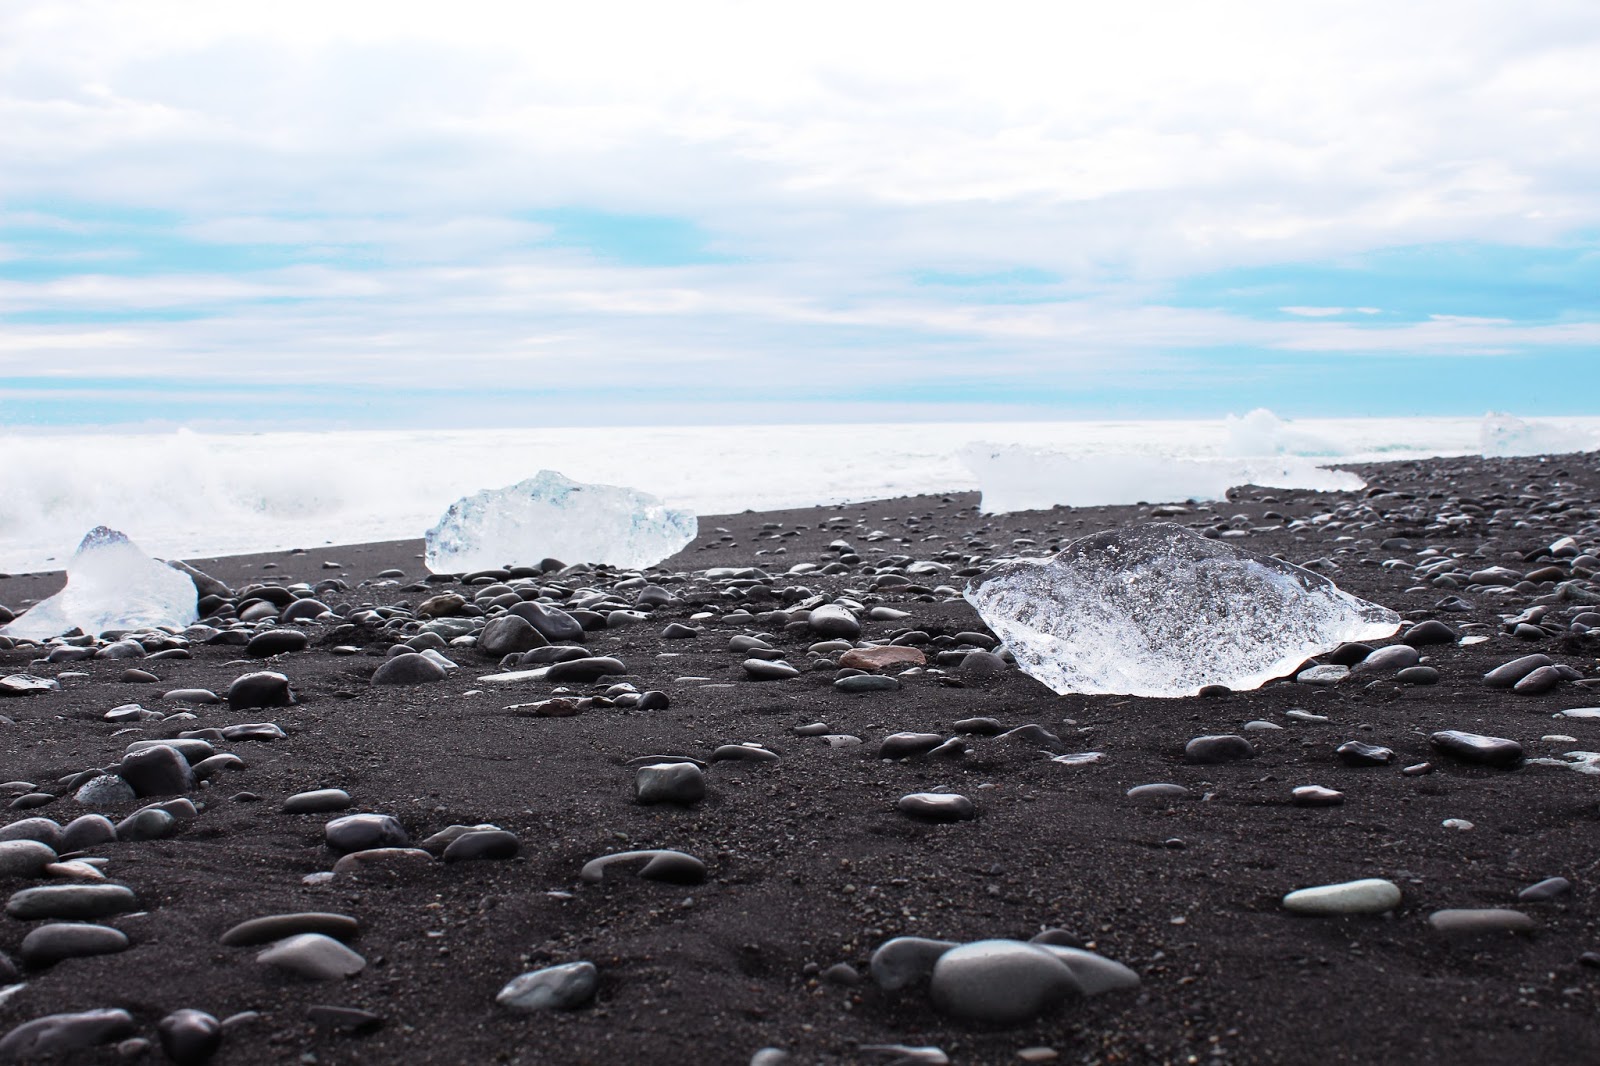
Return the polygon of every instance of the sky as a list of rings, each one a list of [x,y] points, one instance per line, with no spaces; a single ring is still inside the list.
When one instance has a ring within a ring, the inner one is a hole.
[[[1591,0],[1025,3],[488,3],[9,0],[0,3],[0,429],[175,424],[235,428],[1206,417],[1265,406],[1285,415],[1600,414],[1591,379],[1600,362],[1600,7]]]

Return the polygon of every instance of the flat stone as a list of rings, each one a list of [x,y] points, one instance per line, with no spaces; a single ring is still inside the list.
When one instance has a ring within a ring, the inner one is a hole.
[[[283,813],[292,814],[325,813],[349,809],[353,801],[351,797],[344,789],[328,788],[298,793],[287,798],[280,808]]]
[[[1571,893],[1573,888],[1572,882],[1566,878],[1557,876],[1545,879],[1523,889],[1517,895],[1518,900],[1524,902],[1543,902],[1565,897]]]
[[[9,897],[5,912],[15,919],[27,921],[46,919],[96,919],[137,910],[138,902],[135,892],[125,886],[110,884],[43,885],[21,890]]]
[[[514,833],[500,829],[470,831],[458,837],[447,846],[442,855],[442,860],[447,863],[481,860],[504,860],[513,858],[520,852],[520,841]]]
[[[585,864],[580,873],[581,881],[597,885],[603,881],[606,869],[614,865],[644,862],[638,873],[641,878],[677,884],[698,884],[704,881],[707,869],[700,860],[683,852],[661,849],[652,849],[616,853],[596,858]]]
[[[335,819],[326,824],[324,835],[328,846],[340,854],[383,847],[402,847],[409,844],[409,836],[399,822],[390,815],[363,813],[350,815]]]
[[[364,969],[367,960],[335,939],[319,933],[302,933],[277,942],[257,955],[257,961],[310,979],[323,980],[352,976]]]
[[[1537,653],[1521,657],[1504,664],[1486,673],[1483,677],[1483,682],[1486,686],[1494,688],[1511,688],[1539,668],[1553,665],[1553,661],[1548,655]]]
[[[1386,766],[1394,761],[1395,755],[1392,749],[1359,741],[1352,740],[1339,745],[1335,750],[1336,757],[1342,764],[1352,767]]]
[[[269,707],[289,706],[294,703],[288,678],[282,673],[271,671],[261,671],[240,676],[231,683],[227,692],[227,698],[230,709],[236,710]]]
[[[1328,664],[1311,666],[1297,674],[1294,679],[1296,683],[1312,686],[1332,686],[1345,679],[1350,673],[1350,668],[1345,666]]]
[[[408,687],[444,681],[448,679],[448,671],[441,665],[429,657],[420,653],[412,652],[400,654],[384,661],[372,675],[369,683],[376,686]]]
[[[838,660],[839,667],[876,671],[898,666],[926,665],[926,656],[920,649],[908,646],[887,645],[864,648],[855,648],[843,653]]]
[[[345,854],[338,859],[333,867],[333,872],[340,875],[362,874],[367,875],[382,873],[392,877],[400,876],[406,868],[426,865],[435,861],[429,852],[417,848],[401,847],[388,847],[361,850]]]
[[[1137,973],[1123,964],[1077,946],[1054,944],[1036,937],[1031,942],[1041,947],[1066,964],[1073,974],[1083,995],[1091,996],[1138,987],[1141,981]]]
[[[130,805],[136,801],[138,796],[133,787],[121,775],[111,774],[100,774],[83,783],[74,794],[74,801],[84,806],[106,808]]]
[[[1125,794],[1128,798],[1141,801],[1153,801],[1168,802],[1189,797],[1191,793],[1187,787],[1174,783],[1150,783],[1130,787]]]
[[[709,761],[713,763],[728,761],[755,763],[776,763],[781,761],[781,755],[756,743],[720,744],[711,754]]]
[[[174,814],[158,807],[147,807],[137,811],[116,823],[117,840],[127,842],[135,842],[162,839],[174,833],[178,826],[178,819]]]
[[[1398,906],[1402,898],[1401,889],[1390,880],[1369,878],[1354,881],[1315,886],[1293,891],[1283,897],[1283,907],[1295,913],[1310,915],[1378,914],[1389,911]]]
[[[349,939],[359,932],[360,924],[357,918],[334,912],[293,912],[259,917],[242,922],[228,929],[218,940],[222,945],[233,947],[248,947],[273,942],[304,933],[316,933],[340,939]]]
[[[767,660],[755,658],[747,658],[741,665],[750,680],[761,681],[786,680],[800,676],[800,671],[789,663],[778,660]]]
[[[0,1061],[22,1061],[83,1051],[131,1035],[135,1030],[133,1018],[125,1009],[97,1009],[82,1012],[48,1015],[18,1025],[0,1039]]]
[[[899,732],[885,737],[879,746],[878,755],[879,759],[898,759],[925,754],[942,744],[946,739],[942,734],[930,733]]]
[[[951,793],[914,793],[900,797],[895,806],[902,813],[920,820],[944,823],[970,820],[976,817],[976,809],[971,800],[962,795]]]
[[[944,952],[934,964],[929,991],[931,1000],[941,1012],[959,1018],[995,1024],[1019,1024],[1030,1020],[1066,999],[1083,994],[1081,987],[1070,968],[1043,946],[1012,940],[986,940],[963,944]]]
[[[1292,801],[1295,806],[1306,807],[1326,807],[1342,805],[1345,798],[1342,792],[1315,785],[1295,787],[1292,792]]]
[[[1257,755],[1254,747],[1246,738],[1236,735],[1211,735],[1193,738],[1186,744],[1184,754],[1185,761],[1194,764],[1220,764],[1253,758]]]
[[[837,679],[833,684],[834,690],[848,694],[861,694],[899,690],[903,686],[897,677],[877,674],[856,674]]]
[[[19,839],[0,841],[0,876],[25,879],[39,877],[46,866],[57,861],[57,852],[47,844],[33,840]]]
[[[1529,933],[1536,927],[1535,921],[1527,915],[1517,911],[1501,908],[1483,908],[1479,909],[1446,909],[1433,912],[1428,916],[1428,924],[1436,931],[1450,936],[1463,937],[1483,936],[1507,933]]]
[[[1475,734],[1456,730],[1434,732],[1430,737],[1430,742],[1434,748],[1444,754],[1461,761],[1504,769],[1513,769],[1522,763],[1524,753],[1521,744],[1512,740]]]
[[[506,1008],[519,1011],[536,1011],[550,1009],[571,1009],[582,1005],[592,998],[598,987],[598,971],[591,962],[580,961],[523,973],[505,985],[496,996],[496,1002]]]
[[[67,959],[122,952],[130,945],[127,936],[118,929],[100,925],[83,923],[52,923],[39,926],[31,930],[23,940],[19,950],[20,957],[30,967],[43,968]]]
[[[250,639],[246,646],[246,654],[252,657],[263,658],[285,653],[305,650],[309,645],[309,638],[306,633],[296,629],[272,629],[257,634]]]

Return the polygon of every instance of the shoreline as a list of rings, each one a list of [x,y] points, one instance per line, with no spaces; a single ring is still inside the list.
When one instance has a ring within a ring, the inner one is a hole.
[[[554,681],[495,682],[499,659],[445,647],[459,665],[444,681],[372,686],[371,677],[425,595],[467,597],[491,586],[421,581],[420,539],[189,560],[238,591],[253,583],[345,581],[319,594],[350,611],[335,621],[245,627],[300,630],[304,649],[251,656],[244,645],[193,643],[186,658],[39,663],[27,649],[0,652],[0,672],[63,677],[59,691],[0,701],[1,774],[35,786],[41,806],[6,811],[0,825],[45,816],[63,823],[95,808],[78,803],[62,780],[116,762],[130,742],[214,728],[213,747],[240,758],[186,793],[197,809],[158,839],[104,843],[105,876],[138,894],[139,910],[96,919],[127,937],[127,950],[34,966],[22,960],[22,940],[38,923],[0,916],[0,952],[14,961],[21,989],[0,1003],[0,1033],[52,1012],[125,1009],[132,1037],[154,1040],[158,1021],[180,1007],[230,1019],[213,1063],[748,1061],[785,1048],[792,1064],[890,1062],[869,1045],[939,1046],[954,1064],[1021,1062],[1019,1052],[1054,1049],[1060,1062],[1498,1062],[1600,1058],[1600,951],[1593,841],[1600,819],[1596,777],[1532,760],[1600,750],[1600,720],[1551,716],[1600,701],[1597,647],[1571,625],[1591,580],[1549,546],[1566,535],[1584,552],[1600,548],[1600,479],[1594,454],[1539,460],[1476,457],[1357,465],[1370,489],[1350,494],[1245,489],[1229,500],[1163,517],[1259,553],[1310,562],[1347,592],[1484,641],[1422,647],[1437,684],[1401,683],[1391,671],[1348,677],[1328,686],[1278,680],[1254,691],[1175,699],[1058,695],[1012,668],[963,669],[956,634],[984,629],[957,589],[959,572],[1018,549],[1042,553],[1085,532],[1145,523],[1150,506],[976,515],[976,492],[707,517],[695,544],[625,586],[615,572],[544,576],[547,586],[596,587],[644,615],[582,634],[592,655],[619,659],[627,673],[599,684],[569,681],[578,714],[542,717],[529,709],[562,694]],[[923,987],[881,989],[870,974],[873,950],[894,936],[1072,942],[1132,968],[1140,987],[1069,1000],[1017,1025],[962,1021],[939,1009]],[[349,792],[353,811],[393,815],[414,846],[453,825],[495,824],[518,840],[515,858],[441,862],[437,856],[334,873],[324,824],[343,813],[286,814],[287,797],[326,787]],[[930,660],[893,689],[854,694],[836,689],[819,637],[792,615],[798,591],[862,604],[862,640],[885,644],[899,633]],[[359,975],[307,980],[218,942],[247,918],[304,911],[348,914],[360,930],[346,939],[367,963]],[[600,976],[593,1000],[571,1011],[507,1010],[495,995],[518,973],[583,960]],[[1307,917],[1285,911],[1285,892],[1321,884],[1382,877],[1404,895],[1386,916]],[[705,762],[706,797],[690,804],[639,804],[634,795],[637,760],[675,755]],[[673,849],[706,868],[702,884],[666,884],[607,872],[600,884],[580,872],[594,858],[626,850]],[[277,670],[295,689],[292,706],[233,708],[162,697],[203,688],[220,694],[240,675]],[[1452,729],[1517,740],[1530,760],[1513,771],[1441,754],[1430,735]],[[1516,657],[1541,652],[1578,673],[1545,693],[1486,688],[1482,675]],[[1429,923],[1442,909],[1507,908],[1527,916],[1533,929],[1473,938],[1448,935]],[[913,820],[897,800],[946,788],[974,801],[977,817],[944,825]],[[879,758],[877,748],[900,732],[959,738],[967,756]],[[1221,765],[1185,759],[1188,741],[1217,734],[1249,738],[1254,757]],[[799,672],[758,681],[731,640],[761,638]],[[1352,739],[1395,753],[1389,766],[1346,766],[1334,749]],[[666,695],[666,707],[594,700],[617,680]],[[1055,739],[972,734],[955,723],[990,717]],[[1471,573],[1556,571],[1522,587],[1466,580]],[[1518,901],[1523,888],[1555,875],[1572,889],[1542,902]],[[227,741],[221,729],[270,720],[287,735]],[[1329,807],[1298,806],[1292,790],[1322,785],[1344,795]],[[1149,803],[1127,792],[1150,783],[1178,783],[1185,796]],[[723,745],[763,745],[771,761],[714,758]],[[1544,615],[1513,634],[1503,621],[1553,598]],[[50,575],[0,580],[0,604]],[[706,579],[706,569],[759,567],[770,577]],[[837,746],[797,728],[819,723],[860,745]],[[396,611],[371,625],[351,621],[365,603]],[[130,702],[166,716],[106,720]],[[633,603],[647,582],[673,601]],[[6,878],[7,893],[60,879]],[[123,1061],[110,1046],[73,1061]],[[1103,753],[1081,766],[1042,755]],[[103,809],[114,820],[149,800]]]

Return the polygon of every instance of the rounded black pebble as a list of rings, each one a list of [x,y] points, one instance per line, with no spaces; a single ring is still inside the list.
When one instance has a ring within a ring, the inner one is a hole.
[[[665,692],[658,690],[647,690],[641,694],[636,706],[640,710],[663,710],[670,707],[670,699]]]
[[[1212,735],[1193,738],[1186,744],[1184,753],[1185,761],[1194,764],[1216,764],[1225,763],[1256,757],[1256,751],[1249,741],[1239,735]]]
[[[301,630],[283,629],[275,629],[260,633],[251,638],[246,647],[246,653],[252,657],[262,658],[284,653],[305,650],[309,644],[309,637]]]
[[[421,653],[409,652],[388,659],[374,672],[370,683],[374,685],[413,686],[446,680],[448,675],[444,667]]]
[[[283,673],[264,671],[242,675],[235,679],[229,687],[226,697],[231,710],[287,706],[293,703],[289,680]]]
[[[1434,732],[1429,738],[1434,749],[1461,761],[1510,770],[1522,764],[1524,752],[1521,744],[1512,740],[1453,730]]]
[[[503,860],[515,857],[520,849],[519,839],[512,833],[504,830],[474,830],[461,835],[451,842],[443,852],[442,858],[445,863],[478,860]]]
[[[161,1046],[169,1058],[180,1066],[204,1063],[214,1056],[222,1041],[221,1023],[213,1015],[196,1009],[184,1008],[172,1012],[161,1019],[157,1026]]]
[[[1439,620],[1430,619],[1419,623],[1408,630],[1401,639],[1403,643],[1415,647],[1455,643],[1459,638],[1459,634],[1451,627]]]

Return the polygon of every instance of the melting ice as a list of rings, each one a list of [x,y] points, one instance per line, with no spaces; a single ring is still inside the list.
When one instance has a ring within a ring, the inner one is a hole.
[[[1308,657],[1350,641],[1387,637],[1399,628],[1397,613],[1345,593],[1324,577],[1278,559],[1239,549],[1169,523],[1154,524],[1099,533],[1074,541],[1050,560],[1016,560],[994,567],[969,586],[965,596],[1012,652],[1020,668],[1058,693],[1119,694],[1159,697],[1189,696],[1210,683],[1245,691],[1287,674]]]
[[[509,565],[533,565],[548,557],[567,562],[603,563],[632,568],[652,565],[681,550],[697,536],[698,522],[693,512],[673,509],[654,496],[628,488],[578,483],[554,471],[542,470],[534,477],[505,488],[483,491],[458,500],[426,535],[426,565],[435,572],[475,571]]]
[[[84,537],[67,568],[67,585],[61,592],[35,605],[0,631],[0,635],[40,641],[78,629],[89,635],[164,626],[183,627],[195,622],[197,615],[197,591],[191,577],[147,556],[124,533],[99,525]]]

